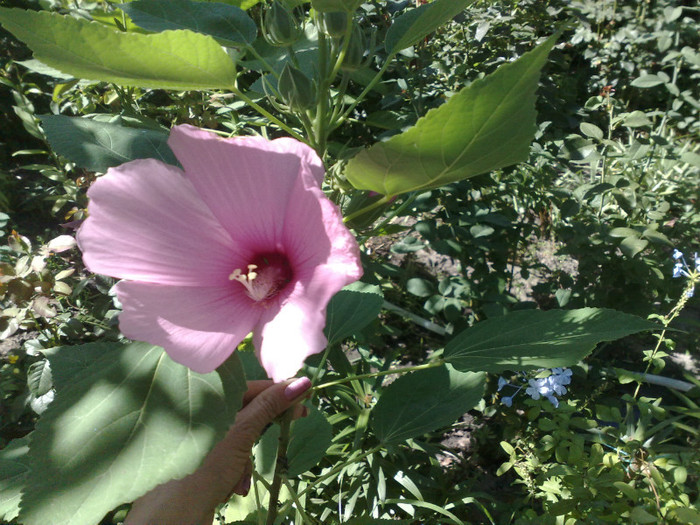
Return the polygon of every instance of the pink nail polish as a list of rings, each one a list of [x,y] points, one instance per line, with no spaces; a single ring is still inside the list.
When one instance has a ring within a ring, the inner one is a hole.
[[[310,389],[312,385],[311,380],[307,377],[301,377],[290,384],[285,388],[284,394],[287,400],[291,401],[297,398]]]

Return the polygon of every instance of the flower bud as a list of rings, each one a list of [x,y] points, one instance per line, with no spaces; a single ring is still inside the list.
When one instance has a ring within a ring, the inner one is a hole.
[[[366,45],[366,39],[361,29],[356,25],[353,30],[343,62],[341,69],[347,72],[355,71],[361,67],[363,61]]]
[[[293,13],[277,0],[274,0],[270,8],[267,10],[264,21],[265,37],[270,44],[276,46],[287,46],[292,44],[297,41],[301,34],[302,28]]]
[[[280,95],[286,104],[293,110],[302,111],[311,107],[315,104],[315,88],[313,82],[300,70],[292,66],[287,62],[280,75],[278,86],[278,90]]]
[[[344,35],[348,19],[348,14],[344,12],[322,12],[319,17],[320,29],[322,31],[329,36],[335,38],[340,38]]]

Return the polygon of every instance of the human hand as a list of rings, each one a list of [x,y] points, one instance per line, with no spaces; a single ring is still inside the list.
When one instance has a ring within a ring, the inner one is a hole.
[[[232,493],[244,495],[250,490],[252,466],[250,461],[251,449],[267,425],[301,399],[311,386],[311,381],[304,377],[281,383],[275,384],[269,380],[248,382],[248,391],[244,394],[243,407],[237,414],[235,422],[222,441],[217,444],[205,459],[201,467],[191,475],[162,484],[135,501],[123,525],[212,525],[216,506],[226,501]],[[304,416],[304,406],[296,405],[294,417]]]

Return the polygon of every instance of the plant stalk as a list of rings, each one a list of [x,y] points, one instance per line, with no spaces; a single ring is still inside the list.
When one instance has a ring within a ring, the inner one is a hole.
[[[379,377],[392,374],[402,374],[414,371],[428,369],[443,365],[444,361],[441,359],[437,359],[437,360],[419,365],[396,369],[391,369],[383,371],[352,376],[332,381],[313,387],[313,390],[317,390],[361,379],[365,379]]]
[[[286,475],[288,466],[287,463],[287,453],[290,437],[290,431],[294,408],[292,407],[287,410],[281,417],[280,426],[281,427],[274,475],[272,485],[270,489],[270,495],[266,525],[274,525],[278,513],[279,495],[283,479]]]

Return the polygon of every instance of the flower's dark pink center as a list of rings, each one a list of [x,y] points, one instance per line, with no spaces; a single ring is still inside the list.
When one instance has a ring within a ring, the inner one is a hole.
[[[263,302],[275,296],[283,290],[293,277],[292,269],[286,256],[280,253],[266,253],[254,257],[251,263],[247,265],[247,273],[240,269],[234,270],[228,279],[237,281],[245,287],[247,295],[256,302]]]

